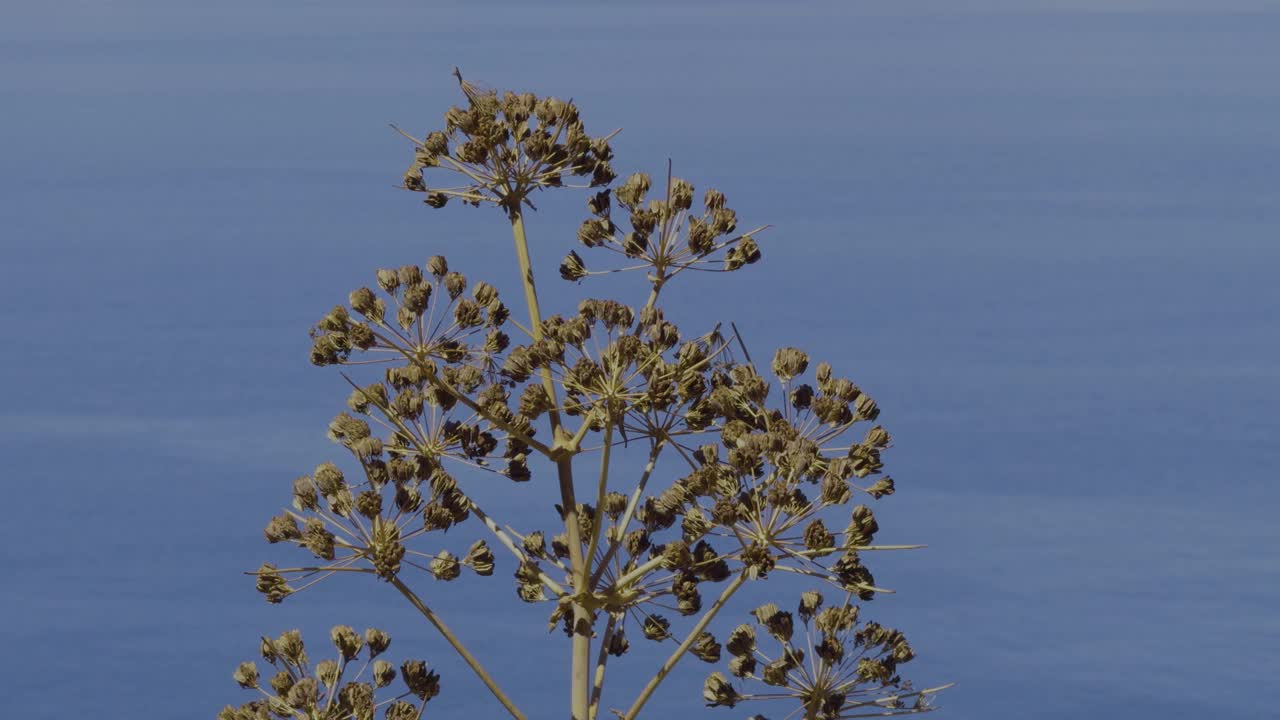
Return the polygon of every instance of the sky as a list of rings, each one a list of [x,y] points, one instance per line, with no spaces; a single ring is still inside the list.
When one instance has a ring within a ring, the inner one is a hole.
[[[929,544],[928,549],[874,557],[877,581],[896,590],[865,611],[905,630],[920,658],[905,673],[922,685],[958,683],[939,700],[946,720],[1280,718],[1280,575],[1275,407],[1280,403],[1280,90],[1280,5],[1270,2],[1126,1],[510,3],[55,1],[0,8],[0,320],[9,350],[0,356],[0,476],[10,513],[0,527],[1,682],[7,715],[35,720],[59,717],[207,718],[244,697],[229,675],[263,635],[299,626],[319,643],[330,624],[385,625],[399,654],[426,656],[446,677],[428,717],[498,716],[500,709],[388,587],[333,580],[275,607],[263,602],[242,572],[281,555],[262,542],[261,526],[287,502],[291,479],[340,454],[323,433],[347,395],[339,375],[307,364],[307,328],[377,269],[446,254],[454,266],[508,289],[516,280],[501,216],[460,207],[433,212],[395,187],[411,152],[386,123],[427,131],[458,98],[451,68],[490,85],[575,98],[591,130],[624,129],[615,142],[619,171],[663,173],[667,159],[696,186],[723,189],[745,225],[770,224],[760,265],[669,291],[692,327],[733,319],[754,348],[796,345],[842,369],[878,400],[896,445],[886,458],[899,492],[876,505],[884,542]],[[496,578],[430,588],[432,601],[532,717],[564,716],[565,644],[543,632],[546,609],[517,602],[502,565]],[[548,195],[529,222],[536,269],[551,306],[569,307],[577,289],[554,277],[583,212],[578,194]],[[651,717],[742,717],[766,708],[700,709],[704,666],[691,658],[648,706]],[[514,489],[480,478],[474,489],[496,516],[549,511],[554,493],[536,482]],[[613,669],[610,703],[624,706],[661,656],[641,645]],[[601,291],[642,296],[643,288],[619,282]],[[739,623],[752,598],[725,613]]]

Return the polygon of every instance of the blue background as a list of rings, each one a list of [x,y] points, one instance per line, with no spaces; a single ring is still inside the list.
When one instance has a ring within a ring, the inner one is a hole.
[[[1,716],[209,718],[225,703],[247,700],[229,678],[235,663],[256,653],[258,635],[299,626],[319,642],[330,623],[387,626],[399,655],[425,655],[447,673],[430,717],[498,717],[499,709],[389,588],[342,577],[272,608],[240,572],[283,555],[261,542],[261,525],[286,502],[291,478],[338,454],[323,432],[347,394],[338,375],[308,366],[306,328],[376,269],[446,253],[455,266],[510,289],[509,235],[499,214],[452,207],[436,213],[394,187],[411,153],[385,122],[430,130],[457,97],[451,67],[489,84],[576,98],[591,130],[625,129],[616,142],[620,171],[662,172],[670,156],[679,175],[726,192],[745,225],[771,223],[760,266],[671,288],[671,302],[692,301],[688,329],[733,318],[761,356],[786,343],[834,361],[879,400],[897,445],[887,458],[900,492],[877,506],[885,541],[929,543],[929,550],[874,557],[877,580],[900,591],[873,603],[872,616],[904,627],[921,657],[907,673],[924,684],[959,683],[944,696],[942,718],[1276,718],[1280,642],[1275,410],[1280,401],[1280,248],[1280,5],[1260,1],[978,0],[970,2],[606,3],[228,2],[9,2],[0,13],[0,328],[0,451],[7,518],[0,524]],[[533,717],[564,717],[565,642],[542,631],[546,609],[515,602],[503,557],[497,579],[425,586],[438,607]],[[567,307],[574,290],[554,277],[583,211],[580,194],[547,195],[530,223],[538,270],[553,309]],[[478,478],[476,491],[497,515],[515,517],[553,501],[544,479],[518,488]],[[698,714],[704,666],[690,659],[649,708],[654,717]],[[659,657],[637,638],[635,654],[613,665],[611,705],[625,705]],[[641,286],[605,283],[593,291],[644,297]],[[707,713],[735,718],[772,707]]]

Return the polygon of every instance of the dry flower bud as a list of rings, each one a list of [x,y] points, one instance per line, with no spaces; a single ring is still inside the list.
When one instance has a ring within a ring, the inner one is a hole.
[[[322,521],[316,518],[310,518],[305,522],[302,544],[317,557],[327,560],[333,560],[335,556],[335,536],[327,529]]]
[[[696,657],[708,663],[714,663],[719,661],[721,656],[721,645],[717,642],[712,634],[708,632],[702,632],[691,647],[689,651]]]
[[[806,528],[804,534],[804,543],[809,550],[826,552],[816,552],[812,557],[822,557],[834,551],[835,545],[834,535],[826,528],[821,518],[815,518]]]
[[[370,658],[375,658],[387,649],[391,641],[390,636],[382,630],[375,628],[367,628],[364,634],[365,642],[370,652]]]
[[[620,203],[630,209],[634,209],[640,206],[650,188],[650,177],[644,173],[634,173],[614,190],[614,196]]]
[[[293,676],[286,670],[280,670],[271,677],[269,683],[276,694],[282,696],[288,693],[295,681]]]
[[[377,272],[377,282],[380,288],[389,293],[395,292],[400,287],[400,281],[398,272],[393,269],[379,269]]]
[[[301,538],[301,532],[294,517],[288,514],[283,513],[271,519],[264,530],[264,535],[267,541],[272,544],[288,540],[297,540]]]
[[[620,628],[616,628],[610,639],[608,649],[609,654],[615,656],[620,656],[625,654],[629,649],[629,642],[626,637],[624,631]]]
[[[678,178],[673,178],[669,189],[669,193],[671,206],[677,210],[688,210],[692,207],[693,195],[693,186],[685,180]]]
[[[285,701],[290,707],[299,710],[310,710],[316,707],[318,696],[318,688],[316,680],[312,678],[302,678],[293,685],[286,696]]]
[[[240,664],[233,674],[233,678],[242,688],[251,689],[258,687],[259,674],[256,665],[251,661],[245,661]]]
[[[660,615],[651,614],[646,616],[642,626],[642,632],[647,639],[654,641],[661,641],[670,637],[669,626],[670,628],[670,621]]]
[[[568,281],[577,281],[587,276],[588,272],[582,259],[575,251],[571,251],[564,259],[559,267],[559,271],[562,278]]]
[[[407,311],[412,319],[420,315],[427,309],[432,292],[432,286],[422,281],[419,272],[419,280],[414,283],[406,283],[401,302],[401,311]]]
[[[772,363],[772,369],[775,375],[782,381],[788,381],[804,373],[808,366],[809,358],[805,353],[795,348],[787,347],[776,351]]]
[[[808,623],[818,611],[823,602],[823,597],[818,591],[810,590],[802,593],[800,599],[798,613],[803,622]]]
[[[442,278],[449,272],[447,260],[444,256],[436,255],[429,258],[426,264],[426,268],[429,273],[438,279]]]
[[[324,660],[317,664],[315,668],[315,675],[320,684],[326,687],[331,688],[335,686],[340,676],[338,664],[332,660]]]
[[[401,561],[406,551],[400,540],[400,529],[394,521],[387,521],[379,517],[373,520],[368,555],[370,560],[379,576],[387,580],[393,579],[399,571]]]
[[[600,217],[608,217],[610,210],[610,192],[607,190],[603,190],[592,195],[588,200],[588,209],[591,214]]]
[[[343,710],[350,709],[355,720],[372,720],[375,704],[374,688],[366,682],[352,682],[344,686],[339,692],[339,705]]]
[[[726,649],[734,656],[749,656],[754,652],[756,645],[756,633],[752,626],[742,623],[731,632],[726,642]]]
[[[790,664],[784,659],[778,659],[766,665],[763,670],[761,679],[766,684],[777,687],[785,687],[789,684],[787,674],[790,669]]]
[[[310,476],[302,476],[294,480],[293,487],[293,505],[298,511],[313,510],[319,509],[318,496],[313,480]]]
[[[349,662],[358,655],[363,646],[363,642],[359,635],[350,626],[340,625],[332,628],[330,634],[331,640],[342,656],[344,660]]]
[[[461,565],[456,557],[446,550],[441,550],[431,562],[429,566],[431,572],[438,580],[451,581],[460,576],[461,572]]]
[[[754,612],[758,622],[767,629],[772,636],[781,642],[789,642],[793,634],[794,628],[791,612],[782,611],[772,602],[757,608]]]
[[[313,476],[319,492],[323,495],[332,495],[345,488],[345,479],[343,474],[333,463],[323,463],[317,467]],[[334,421],[335,425],[346,416],[340,416]]]
[[[877,500],[884,496],[893,494],[895,489],[893,478],[886,476],[879,479],[865,490],[865,491]]]
[[[279,656],[273,641],[268,637],[262,635],[260,647],[260,653],[264,660],[275,665]]]
[[[276,570],[274,565],[265,562],[258,570],[256,585],[257,591],[263,594],[270,603],[277,604],[294,591]]]
[[[388,705],[385,712],[385,720],[418,720],[419,716],[418,709],[414,704],[403,701],[396,701]]]
[[[871,543],[874,535],[880,529],[870,508],[863,505],[858,505],[853,510],[850,524],[845,531],[847,545],[867,545]]]
[[[440,689],[439,682],[440,676],[436,673],[427,669],[426,663],[420,660],[406,660],[401,667],[401,676],[409,691],[423,701],[427,701],[439,694]]]
[[[355,508],[360,514],[369,519],[379,516],[382,510],[382,497],[380,493],[374,490],[367,490],[360,493],[355,500]]]
[[[831,505],[840,505],[849,501],[852,497],[852,493],[846,480],[834,474],[829,474],[823,477],[821,488],[821,496],[822,502]]]
[[[740,701],[740,695],[720,671],[710,674],[704,685],[703,697],[708,707],[714,707],[718,706],[733,707]]]
[[[297,666],[303,666],[309,663],[299,629],[294,629],[282,633],[274,642],[274,646],[280,657]]]
[[[466,562],[478,575],[485,576],[489,576],[493,574],[494,568],[494,555],[483,538],[474,542],[469,549]]]
[[[724,194],[717,190],[712,189],[708,189],[704,196],[704,204],[707,211],[710,212],[723,208],[726,200]]]
[[[454,309],[454,320],[457,325],[462,328],[471,328],[481,326],[484,322],[483,314],[479,305],[473,301],[466,299],[461,299],[457,303]]]
[[[376,688],[381,688],[386,686],[393,682],[397,674],[395,669],[389,662],[379,659],[374,662],[372,668],[372,677]]]
[[[413,265],[405,265],[398,268],[397,273],[399,284],[407,286],[419,285],[423,283],[423,277],[420,267]]]
[[[461,273],[453,272],[448,272],[443,279],[444,286],[451,299],[455,300],[462,295],[466,288],[467,284],[466,278]]]

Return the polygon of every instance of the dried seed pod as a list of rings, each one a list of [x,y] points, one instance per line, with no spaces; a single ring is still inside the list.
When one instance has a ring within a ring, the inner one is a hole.
[[[444,278],[448,274],[449,270],[447,261],[444,256],[437,255],[429,258],[426,264],[426,267],[429,273],[438,279]]]
[[[385,710],[385,720],[416,720],[420,717],[418,707],[411,703],[403,701],[393,701]]]
[[[694,656],[708,663],[714,663],[719,661],[721,656],[721,645],[717,642],[712,634],[708,632],[701,632],[689,650]]]
[[[484,576],[489,576],[493,574],[494,568],[494,554],[483,539],[474,542],[469,549],[465,562],[479,575]]]
[[[430,569],[436,580],[456,580],[462,573],[462,565],[454,554],[446,550],[443,550],[436,554],[435,559],[431,560]]]
[[[647,639],[654,641],[661,641],[670,637],[669,626],[670,628],[670,621],[660,615],[652,614],[648,614],[645,619],[642,626],[642,632]]]
[[[440,676],[436,673],[428,669],[426,663],[420,660],[408,660],[401,664],[401,677],[410,692],[423,701],[429,700],[439,694],[440,688],[439,684]]]
[[[811,551],[815,551],[812,557],[822,557],[835,551],[835,537],[825,526],[821,518],[817,518],[810,522],[804,533],[804,541],[807,548]]]
[[[559,267],[559,271],[562,278],[568,281],[578,281],[587,276],[588,272],[582,259],[575,251],[571,251],[564,259]]]
[[[340,676],[338,664],[332,660],[324,660],[317,664],[314,670],[316,678],[320,684],[328,688],[333,688],[336,684]]]
[[[630,646],[624,631],[620,628],[616,628],[610,639],[608,649],[609,654],[615,656],[620,656],[628,652]]]
[[[879,479],[865,490],[865,491],[877,500],[884,496],[893,494],[895,489],[893,478],[886,476]]]
[[[446,290],[452,300],[456,300],[465,291],[467,284],[466,278],[461,273],[453,272],[449,272],[444,277],[443,282]]]
[[[786,347],[776,351],[771,364],[774,374],[781,380],[786,382],[804,373],[808,366],[809,358],[804,352],[792,347]]]
[[[391,641],[390,636],[382,630],[375,628],[367,628],[364,635],[365,641],[370,653],[370,658],[375,658],[382,653],[386,651]]]
[[[272,676],[269,682],[270,686],[277,695],[285,695],[293,685],[295,680],[288,670],[280,670]]]
[[[288,540],[299,540],[302,536],[297,522],[292,515],[282,514],[271,519],[264,530],[264,535],[267,541],[272,544]]]
[[[253,689],[258,687],[259,674],[256,665],[251,661],[246,661],[239,664],[232,677],[240,687],[247,689]]]
[[[823,602],[823,596],[817,591],[811,590],[802,593],[799,604],[798,613],[803,622],[808,623],[818,611]]]
[[[731,673],[737,677],[746,677],[754,673],[756,668],[756,661],[754,657],[749,655],[736,656],[730,661],[729,666]]]
[[[740,699],[740,695],[720,671],[710,674],[704,685],[703,697],[709,707],[723,706],[734,707]]]
[[[282,633],[273,643],[276,650],[280,657],[296,666],[304,666],[308,664],[308,660],[305,650],[305,646],[299,630],[294,629]]]
[[[316,708],[318,697],[318,686],[316,680],[312,678],[302,678],[293,685],[284,699],[289,706],[297,710],[310,710]]]
[[[389,662],[380,659],[373,663],[372,672],[375,687],[381,688],[386,686],[393,682],[397,674],[395,669]]]
[[[384,579],[390,580],[396,576],[400,569],[400,565],[406,551],[400,540],[400,530],[396,522],[375,518],[372,525],[368,556],[378,575]]]
[[[340,625],[332,628],[330,634],[331,640],[345,661],[351,661],[357,656],[363,647],[363,641],[351,626]]]

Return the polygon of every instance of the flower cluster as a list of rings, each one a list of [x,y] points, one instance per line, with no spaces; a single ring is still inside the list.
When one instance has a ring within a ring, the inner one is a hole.
[[[870,622],[859,622],[859,608],[846,600],[842,605],[823,607],[824,597],[817,591],[803,592],[795,615],[770,602],[753,610],[754,624],[740,624],[729,634],[725,646],[731,658],[727,666],[732,675],[750,683],[766,686],[752,693],[741,691],[721,672],[711,673],[703,687],[707,705],[732,707],[743,701],[797,699],[804,717],[820,720],[919,713],[931,709],[929,698],[943,687],[916,691],[896,673],[898,667],[914,658],[914,653],[901,632]],[[760,643],[770,640],[777,648],[766,651]]]
[[[265,539],[302,548],[317,562],[297,567],[260,566],[257,589],[273,603],[338,573],[365,573],[389,582],[423,614],[516,720],[526,717],[407,581],[428,576],[440,581],[495,574],[496,558],[485,539],[448,549],[442,532],[474,520],[511,554],[515,595],[525,602],[554,604],[549,623],[572,639],[573,716],[597,717],[607,660],[628,653],[631,636],[676,646],[670,657],[621,718],[635,720],[656,687],[686,653],[712,665],[729,656],[729,674],[769,688],[750,695],[717,672],[706,683],[707,704],[728,706],[754,698],[797,698],[804,716],[818,720],[923,711],[933,690],[913,691],[896,670],[914,655],[900,632],[858,621],[858,605],[883,592],[863,561],[870,552],[918,547],[877,543],[880,528],[871,505],[896,491],[881,457],[892,443],[876,402],[856,384],[793,346],[778,349],[767,367],[756,367],[737,331],[685,334],[657,303],[665,282],[687,270],[735,271],[761,259],[755,230],[741,232],[722,192],[707,190],[696,210],[693,185],[668,173],[664,197],[650,199],[651,180],[641,172],[591,196],[578,240],[622,256],[625,270],[646,269],[650,295],[641,307],[590,296],[568,311],[544,317],[539,306],[522,212],[534,190],[565,185],[566,176],[589,177],[591,187],[613,182],[609,137],[588,137],[575,105],[552,98],[480,90],[458,76],[468,105],[449,109],[443,129],[418,140],[404,186],[438,208],[450,199],[501,206],[511,223],[529,324],[514,319],[493,285],[469,281],[438,255],[418,265],[377,270],[376,280],[324,314],[312,331],[311,363],[380,371],[374,378],[345,377],[351,388],[346,409],[330,422],[329,437],[350,453],[348,472],[328,461],[293,482],[292,507],[267,522]],[[297,632],[263,642],[263,658],[280,669],[264,689],[251,662],[240,666],[235,679],[265,697],[223,712],[222,720],[268,717],[371,718],[376,706],[391,720],[415,718],[438,689],[438,678],[419,662],[400,666],[408,692],[376,704],[372,694],[396,677],[391,665],[374,657],[386,648],[385,635],[334,628],[333,638],[342,658],[309,668]],[[717,638],[712,623],[740,587],[781,573],[826,583],[846,598],[839,607],[825,607],[818,591],[804,592],[796,615],[768,603],[754,611],[756,625],[780,647],[766,656],[750,624]],[[560,497],[549,527],[522,515],[519,530],[488,515],[467,491],[477,474],[528,482],[538,466],[554,466]],[[569,281],[596,274],[572,251],[559,268]],[[427,186],[427,170],[449,171],[466,178],[462,187]],[[345,685],[342,677],[363,646],[370,653],[363,666]],[[638,478],[620,457],[645,456]],[[574,472],[599,472],[593,483],[575,483]],[[807,640],[795,640],[797,616]]]
[[[468,102],[466,107],[452,107],[445,113],[445,129],[431,132],[422,139],[407,135],[415,144],[415,157],[403,179],[405,189],[426,194],[426,204],[439,209],[452,198],[477,206],[483,202],[492,202],[516,211],[534,189],[563,186],[565,176],[589,178],[590,186],[608,185],[615,176],[610,164],[613,155],[608,136],[594,138],[587,133],[575,104],[552,97],[539,97],[531,93],[498,93],[462,80],[461,74],[455,71]],[[463,177],[463,186],[429,187],[424,170],[443,169]]]
[[[600,597],[636,609],[638,622],[650,639],[667,639],[668,619],[637,606],[647,603],[685,615],[697,614],[703,605],[699,583],[722,581],[740,571],[748,579],[763,579],[776,570],[817,578],[868,601],[881,590],[862,561],[861,552],[912,547],[873,544],[879,526],[870,507],[859,503],[846,512],[846,525],[827,528],[838,507],[849,505],[856,491],[874,499],[893,493],[893,480],[884,476],[862,486],[854,481],[880,472],[882,451],[890,444],[890,435],[879,425],[869,428],[860,442],[840,442],[856,424],[872,422],[879,414],[874,401],[846,379],[834,377],[825,363],[816,369],[817,388],[794,381],[807,370],[808,356],[792,347],[778,351],[772,364],[787,402],[782,409],[769,409],[770,384],[749,364],[721,363],[677,422],[650,423],[648,433],[655,449],[670,443],[690,471],[666,488],[628,507],[627,498],[617,493],[605,497],[606,539],[620,539],[620,550],[602,558]],[[718,438],[720,442],[699,445],[689,442],[702,434]],[[640,525],[634,531],[625,523],[632,513]]]
[[[566,256],[560,267],[561,277],[575,282],[589,275],[626,270],[645,270],[655,291],[677,274],[689,269],[733,271],[760,260],[761,252],[754,236],[764,230],[765,226],[738,234],[736,213],[726,205],[725,194],[713,189],[705,192],[699,213],[693,210],[694,187],[685,180],[668,176],[665,198],[645,200],[651,188],[650,176],[636,172],[612,190],[602,190],[591,197],[587,204],[592,217],[581,223],[577,238],[586,248],[603,248],[613,252],[630,264],[620,268],[601,271],[589,271],[582,257],[575,250]],[[623,212],[630,230],[624,230],[615,223],[615,217]]]
[[[381,630],[370,628],[361,635],[348,626],[334,626],[329,636],[337,652],[336,657],[311,664],[299,630],[286,631],[275,639],[262,637],[260,655],[275,671],[269,678],[261,677],[256,662],[246,660],[235,669],[233,678],[241,688],[256,691],[259,697],[237,707],[227,706],[218,715],[218,720],[267,720],[277,718],[296,718],[300,720],[372,720],[379,709],[387,720],[416,720],[422,716],[422,707],[440,692],[440,676],[422,660],[405,660],[398,669],[381,657],[390,644],[390,637]],[[390,689],[398,676],[403,687],[397,692]]]

